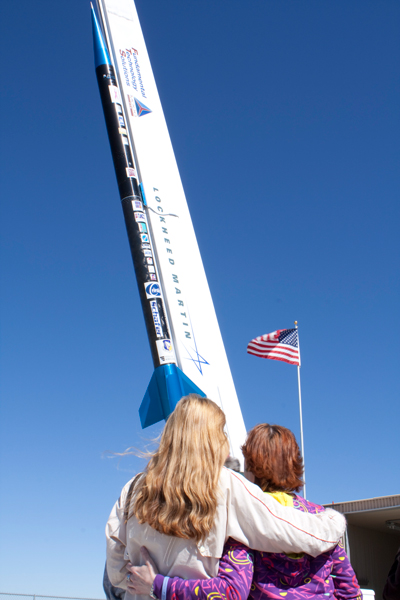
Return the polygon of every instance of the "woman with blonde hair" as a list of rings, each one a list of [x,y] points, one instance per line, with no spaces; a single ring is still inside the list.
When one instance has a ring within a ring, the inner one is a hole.
[[[127,567],[129,562],[135,565],[144,564],[140,550],[144,545],[163,574],[172,577],[177,576],[187,579],[216,577],[225,542],[230,537],[256,550],[267,552],[307,552],[310,556],[315,556],[335,546],[344,531],[345,519],[334,511],[311,515],[282,506],[258,487],[232,471],[223,467],[229,451],[229,445],[224,431],[225,416],[221,409],[211,400],[193,394],[181,399],[166,423],[158,449],[152,456],[144,472],[127,483],[112,511],[106,527],[107,543],[107,571],[112,584],[126,589],[131,575]]]

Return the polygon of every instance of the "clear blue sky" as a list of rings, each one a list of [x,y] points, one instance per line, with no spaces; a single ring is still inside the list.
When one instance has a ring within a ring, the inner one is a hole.
[[[396,1],[239,0],[137,0],[137,5],[247,428],[259,422],[281,423],[299,433],[296,367],[246,355],[249,339],[299,321],[302,356],[302,376],[308,497],[315,502],[341,501],[399,493],[399,284],[398,280],[400,4]],[[2,450],[0,591],[102,598],[105,520],[123,485],[143,464],[137,459],[114,460],[102,457],[105,451],[121,451],[131,445],[142,448],[162,427],[141,432],[137,409],[153,371],[94,71],[89,2],[78,0],[64,2],[19,0],[2,6],[3,81],[2,118],[2,358],[1,446]]]

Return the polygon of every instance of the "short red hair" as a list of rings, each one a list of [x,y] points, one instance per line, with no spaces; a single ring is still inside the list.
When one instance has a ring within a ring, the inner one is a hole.
[[[247,470],[254,475],[256,484],[265,492],[285,491],[287,492],[300,491],[304,484],[302,480],[303,472],[303,461],[294,434],[288,429],[279,425],[258,424],[249,433],[246,441],[242,448]]]

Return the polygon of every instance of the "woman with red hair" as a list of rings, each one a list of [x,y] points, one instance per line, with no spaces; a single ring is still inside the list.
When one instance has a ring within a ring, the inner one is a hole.
[[[211,600],[225,597],[229,600],[245,600],[248,596],[253,600],[275,599],[294,600],[309,600],[322,597],[326,600],[333,598],[340,600],[361,600],[361,594],[356,577],[345,551],[340,543],[335,548],[316,557],[305,554],[294,554],[255,552],[230,538],[225,545],[217,578],[185,580],[177,577],[168,578],[157,574],[156,567],[146,549],[141,550],[147,565],[140,567],[129,567],[130,572],[128,590],[132,593],[150,595],[161,600]],[[316,514],[325,510],[322,506],[311,503],[297,494],[303,486],[303,462],[294,434],[283,426],[260,424],[251,430],[242,449],[245,460],[245,476],[285,507],[291,507],[303,512]]]

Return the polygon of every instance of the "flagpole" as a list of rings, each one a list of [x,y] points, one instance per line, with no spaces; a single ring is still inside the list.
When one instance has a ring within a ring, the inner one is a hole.
[[[305,471],[305,466],[304,443],[303,429],[302,408],[301,392],[300,371],[300,363],[297,367],[298,381],[299,404],[300,426],[301,448],[301,452],[303,460],[303,478],[304,482],[303,491],[303,496],[306,500],[306,494]],[[301,362],[300,357],[300,351],[299,336],[297,336],[299,352],[299,363]],[[298,329],[297,321],[294,321],[296,330]]]

